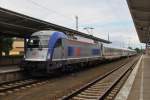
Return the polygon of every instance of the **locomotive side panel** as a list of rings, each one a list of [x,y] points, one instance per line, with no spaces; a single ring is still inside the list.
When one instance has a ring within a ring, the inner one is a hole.
[[[101,53],[101,48],[100,44],[95,44],[82,42],[74,40],[65,39],[64,42],[64,50],[65,58],[66,58],[68,62],[72,60],[74,62],[83,62],[96,59],[102,58],[101,54],[102,52]]]

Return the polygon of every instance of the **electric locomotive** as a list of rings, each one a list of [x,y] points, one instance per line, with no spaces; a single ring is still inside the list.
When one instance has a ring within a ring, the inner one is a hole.
[[[98,42],[94,43],[90,43],[77,40],[69,38],[65,33],[61,32],[54,31],[48,30],[44,30],[46,31],[40,31],[33,33],[27,41],[26,45],[25,52],[24,60],[22,64],[22,68],[27,72],[34,75],[47,75],[52,72],[52,71],[57,70],[64,68],[68,68],[65,66],[69,66],[69,65],[82,63],[83,64],[88,63],[94,61],[99,61],[103,59],[102,53],[102,49],[103,49],[102,43]]]

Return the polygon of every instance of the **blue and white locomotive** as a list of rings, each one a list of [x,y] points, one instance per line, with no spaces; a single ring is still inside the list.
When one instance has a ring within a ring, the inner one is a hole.
[[[124,53],[125,50],[120,49],[116,49],[106,47],[104,47],[102,43],[98,42],[88,43],[90,42],[85,42],[75,39],[70,38],[65,34],[62,32],[53,31],[49,30],[44,30],[46,31],[40,31],[33,33],[27,41],[26,45],[25,56],[22,66],[23,69],[27,72],[31,74],[46,75],[50,73],[55,70],[58,70],[62,68],[66,68],[70,65],[77,64],[88,64],[92,62],[98,62],[102,60],[103,59],[107,59],[112,58],[117,56],[118,57],[132,55],[136,52],[129,50],[127,50],[125,51],[129,53]],[[111,50],[113,49],[116,53],[111,54]],[[118,55],[118,53],[119,52],[122,54]]]
[[[40,31],[33,33],[27,42],[23,67],[23,69],[29,72],[34,73],[40,73],[44,74],[49,73],[53,70],[60,69],[58,68],[66,67],[67,65],[79,63],[83,62],[84,63],[89,62],[95,60],[101,60],[102,58],[102,44],[100,43],[89,43],[71,39],[66,36],[63,32],[59,32],[47,30],[45,31]]]

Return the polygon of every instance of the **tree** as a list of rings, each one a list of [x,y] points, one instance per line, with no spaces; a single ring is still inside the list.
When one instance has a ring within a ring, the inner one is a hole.
[[[134,50],[138,53],[144,53],[144,49],[135,48]]]
[[[140,53],[142,51],[138,48],[133,49],[138,53]]]
[[[132,50],[132,47],[128,46],[130,47],[127,48]]]
[[[12,38],[8,38],[7,36],[7,38],[2,36],[0,38],[0,56],[2,56],[2,52],[5,52],[5,55],[9,55],[10,50],[12,50],[12,46],[13,40]]]

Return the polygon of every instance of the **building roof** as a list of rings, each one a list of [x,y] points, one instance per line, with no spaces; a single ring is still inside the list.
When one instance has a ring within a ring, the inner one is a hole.
[[[106,43],[110,43],[109,41],[99,38],[95,37],[91,35],[86,34],[75,30],[58,25],[48,22],[28,16],[18,13],[5,9],[0,7],[0,35],[11,36],[21,37],[25,37],[30,35],[34,32],[41,30],[55,30],[63,32],[67,34],[77,34],[86,38],[93,39],[93,40],[102,42]]]
[[[128,5],[133,19],[136,29],[136,31],[137,31],[140,42],[145,43],[146,43],[150,42],[150,0],[127,0]]]

